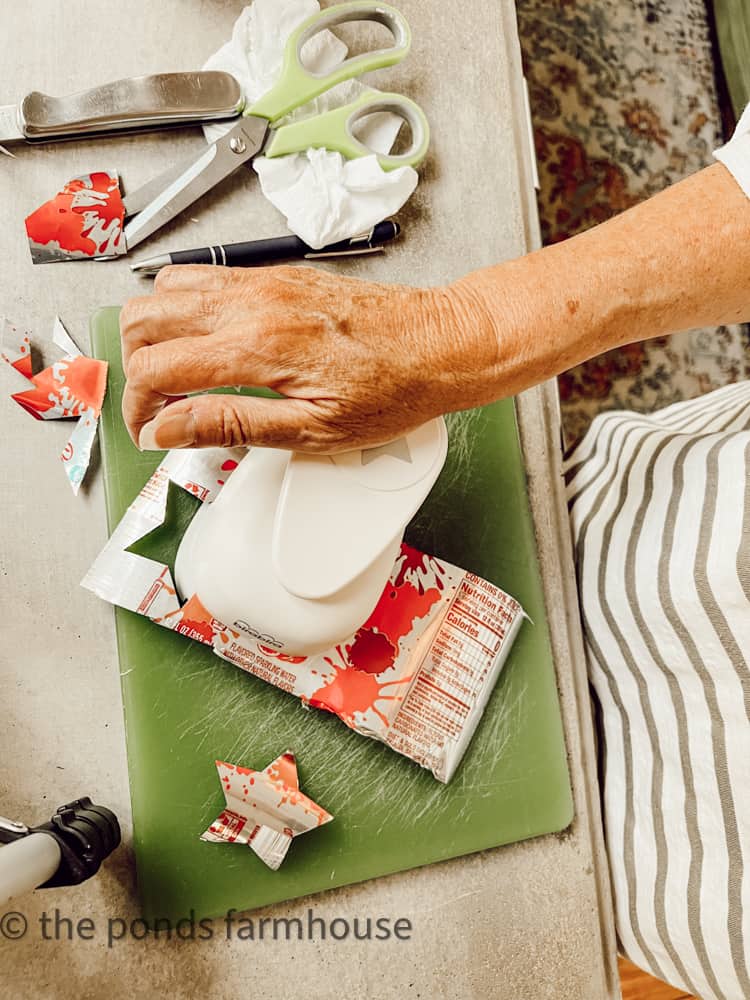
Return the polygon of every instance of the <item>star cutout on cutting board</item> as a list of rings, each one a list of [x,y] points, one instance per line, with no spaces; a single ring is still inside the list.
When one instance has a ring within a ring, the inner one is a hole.
[[[279,868],[294,837],[332,821],[333,817],[300,790],[295,755],[289,749],[260,771],[220,761],[215,761],[226,803],[226,807],[201,836],[202,840],[212,842],[239,843],[249,846],[267,866],[274,870]]]

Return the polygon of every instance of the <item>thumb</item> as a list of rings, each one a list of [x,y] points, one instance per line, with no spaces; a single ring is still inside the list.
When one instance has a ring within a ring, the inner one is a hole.
[[[229,447],[254,445],[276,447],[292,450],[322,450],[324,443],[324,433],[318,434],[319,448],[314,447],[316,436],[310,434],[311,408],[307,401],[284,398],[274,399],[257,397],[205,394],[188,398],[169,405],[155,418],[142,427],[138,441],[140,450],[164,450],[187,447]]]

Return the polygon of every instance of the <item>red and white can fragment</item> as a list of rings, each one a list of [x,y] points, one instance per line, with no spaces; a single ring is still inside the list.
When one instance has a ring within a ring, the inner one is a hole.
[[[113,171],[98,171],[74,178],[66,183],[60,191],[26,218],[25,224],[32,260],[34,264],[71,260],[113,257],[127,252],[123,231],[125,211],[117,173]]]
[[[83,581],[83,585],[111,603],[145,615],[158,624],[212,647],[217,655],[301,699],[304,704],[332,712],[355,731],[381,741],[431,771],[441,783],[451,780],[470,742],[525,616],[520,604],[500,588],[460,568],[403,544],[379,603],[356,633],[323,653],[310,657],[292,656],[264,641],[264,637],[237,631],[214,618],[196,594],[181,604],[168,567],[124,550],[163,521],[169,480],[203,499],[212,500],[245,452],[242,448],[170,453],[136,498]]]
[[[52,343],[64,354],[60,359],[37,374],[33,374],[30,333],[13,325],[7,318],[0,320],[0,356],[10,367],[21,390],[12,394],[12,398],[37,420],[46,420],[74,418],[78,421],[60,455],[73,492],[77,494],[88,467],[106,389],[108,367],[107,362],[83,355],[69,336],[60,319],[56,317],[51,338]]]
[[[215,843],[241,844],[250,847],[269,868],[277,870],[283,861],[294,837],[307,833],[331,821],[334,817],[300,790],[295,754],[288,749],[261,771],[221,761],[215,761],[226,803],[225,808],[201,836],[202,840]]]

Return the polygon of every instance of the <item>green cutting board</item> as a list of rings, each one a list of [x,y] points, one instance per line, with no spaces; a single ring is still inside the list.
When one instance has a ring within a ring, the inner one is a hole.
[[[556,684],[512,400],[451,418],[449,459],[435,488],[407,533],[408,542],[486,577],[520,600],[532,621],[524,623],[474,739],[452,783],[442,786],[430,773],[376,741],[357,735],[331,714],[304,709],[297,699],[217,658],[208,648],[121,609],[116,610],[139,889],[146,918],[220,915],[230,908],[247,909],[489,848],[565,828],[573,812]],[[334,822],[295,840],[280,870],[273,873],[246,847],[203,843],[198,837],[221,811],[223,799],[214,763],[218,759],[260,769],[288,747],[297,754],[302,789],[335,816]],[[126,432],[119,412],[123,383],[117,308],[99,310],[91,322],[94,354],[109,361],[109,387],[101,421],[101,446],[110,531],[156,466],[159,455],[137,452]]]
[[[713,10],[723,70],[734,109],[735,114],[738,119],[750,98],[750,8],[747,0],[714,0]]]

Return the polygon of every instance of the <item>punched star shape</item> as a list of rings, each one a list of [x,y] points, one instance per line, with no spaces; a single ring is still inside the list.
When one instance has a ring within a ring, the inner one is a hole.
[[[362,450],[361,455],[361,462],[362,466],[366,466],[381,456],[389,455],[408,464],[412,464],[412,458],[408,444],[407,439],[403,437],[384,445]]]
[[[249,846],[268,867],[274,870],[278,869],[285,857],[293,838],[331,821],[334,817],[300,791],[295,755],[287,750],[261,772],[216,760],[216,765],[226,801],[226,807],[200,838],[205,841],[243,844]]]

